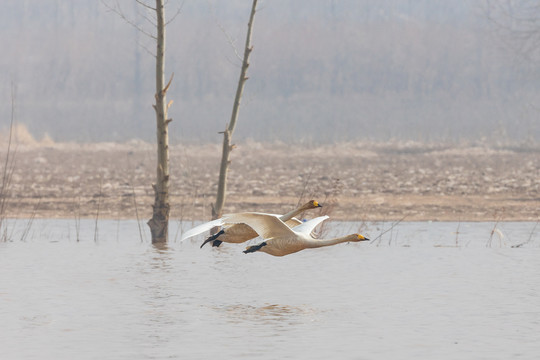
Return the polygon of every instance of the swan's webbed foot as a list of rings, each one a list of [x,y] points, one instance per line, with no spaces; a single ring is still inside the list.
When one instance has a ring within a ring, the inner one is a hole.
[[[243,251],[245,254],[254,252],[258,251],[263,247],[267,245],[267,243],[265,242],[263,242],[257,245],[251,246],[250,246]]]
[[[212,247],[219,247],[222,243],[224,241],[218,240],[214,240],[212,244]]]
[[[224,232],[223,228],[222,230],[206,239],[200,247],[201,248],[206,244],[211,241],[215,241],[213,240],[220,241],[215,239],[219,238],[218,237],[224,233]],[[220,246],[218,245],[212,245],[215,246]],[[221,241],[218,243],[221,244]]]

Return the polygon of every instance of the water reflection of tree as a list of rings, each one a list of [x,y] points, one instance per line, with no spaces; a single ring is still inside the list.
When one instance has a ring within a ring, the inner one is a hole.
[[[168,268],[171,260],[172,260],[171,253],[171,249],[166,242],[156,242],[152,244],[152,248],[157,256],[152,257],[152,267],[157,268]]]

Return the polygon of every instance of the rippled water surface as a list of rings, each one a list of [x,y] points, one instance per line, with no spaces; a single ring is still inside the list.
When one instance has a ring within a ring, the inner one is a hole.
[[[100,221],[97,233],[93,221],[82,221],[78,231],[74,220],[36,221],[28,228],[26,221],[10,222],[9,240],[0,244],[0,359],[308,359],[539,359],[540,352],[540,234],[534,223],[401,223],[383,234],[390,224],[369,224],[362,232],[374,240],[369,243],[342,244],[333,247],[309,250],[279,258],[262,253],[242,254],[243,246],[225,244],[218,249],[207,247],[199,250],[200,239],[180,243],[173,225],[170,244],[165,247],[152,246],[145,235],[141,238],[137,221]],[[332,231],[337,234],[357,231],[359,224],[333,223]]]

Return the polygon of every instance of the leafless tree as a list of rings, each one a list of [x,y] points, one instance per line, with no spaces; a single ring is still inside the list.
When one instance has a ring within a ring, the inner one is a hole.
[[[222,157],[221,162],[216,203],[212,205],[212,215],[213,219],[221,218],[226,197],[226,191],[227,175],[230,162],[230,154],[235,146],[231,142],[232,137],[238,117],[241,99],[243,93],[244,85],[248,78],[246,75],[249,65],[249,61],[250,55],[253,49],[251,43],[253,24],[256,11],[257,0],[253,0],[245,44],[243,59],[235,97],[230,121],[227,125],[223,133],[223,140]]]
[[[145,19],[155,25],[155,30],[151,31],[146,30],[127,18],[121,9],[118,1],[113,5],[103,2],[108,8],[119,15],[127,22],[155,41],[156,49],[154,54],[156,62],[155,72],[156,82],[155,104],[153,105],[156,115],[157,143],[157,162],[156,183],[152,185],[154,190],[155,198],[153,206],[153,216],[148,222],[151,231],[152,243],[165,243],[168,239],[168,227],[170,210],[169,197],[169,186],[170,182],[169,163],[169,145],[168,126],[172,119],[168,118],[168,111],[173,101],[167,103],[166,94],[171,84],[174,74],[172,74],[170,80],[165,85],[165,62],[166,40],[166,30],[165,7],[164,0],[155,0],[155,8],[141,0],[134,0],[147,11],[156,15]]]

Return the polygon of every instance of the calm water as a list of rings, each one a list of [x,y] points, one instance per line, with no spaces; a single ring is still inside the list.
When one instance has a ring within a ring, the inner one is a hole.
[[[309,250],[281,258],[261,253],[245,255],[240,251],[245,247],[233,245],[199,249],[200,240],[177,242],[177,224],[171,224],[172,240],[167,248],[157,248],[148,243],[147,227],[141,225],[145,234],[142,238],[136,221],[99,221],[97,235],[93,221],[82,221],[78,232],[74,220],[35,221],[28,232],[27,220],[9,223],[10,242],[0,242],[0,359],[277,359],[539,359],[540,352],[540,226],[534,229],[535,223],[501,223],[490,239],[495,223],[401,223],[370,243],[343,244],[328,248]],[[390,224],[370,224],[362,233],[374,239],[389,228]],[[359,224],[333,223],[332,232],[339,234],[357,231]],[[511,246],[528,242],[517,249]]]

